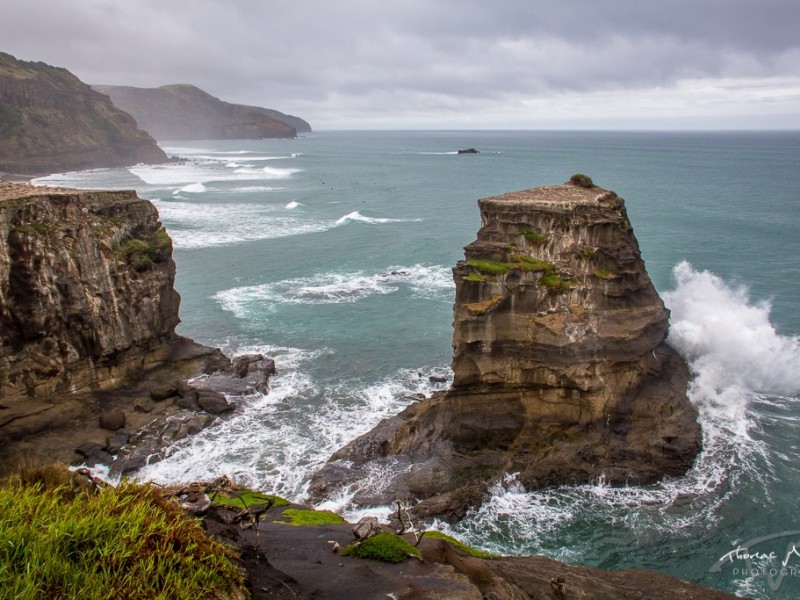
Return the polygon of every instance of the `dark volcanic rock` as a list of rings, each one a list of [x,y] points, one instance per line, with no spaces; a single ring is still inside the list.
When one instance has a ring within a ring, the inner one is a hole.
[[[477,240],[465,248],[466,258],[454,270],[455,283],[453,382],[451,389],[412,406],[337,452],[313,480],[312,491],[318,498],[361,477],[361,467],[377,460],[397,474],[379,495],[355,497],[360,504],[389,504],[395,499],[422,499],[416,514],[444,514],[458,519],[468,505],[478,503],[489,485],[511,471],[529,488],[587,482],[603,478],[611,484],[641,484],[683,474],[692,464],[702,442],[696,411],[685,396],[690,374],[685,362],[665,342],[669,315],[647,274],[621,198],[604,189],[565,185],[516,192],[479,201],[482,225]],[[339,460],[353,465],[342,470]]]
[[[155,89],[120,86],[94,86],[95,90],[108,95],[116,106],[134,116],[139,126],[157,139],[179,140],[200,139],[237,139],[294,138],[297,134],[296,128],[284,119],[268,113],[263,109],[227,103],[191,85],[180,84],[163,86]]]
[[[106,96],[94,90],[65,69],[50,66],[40,62],[25,62],[0,52],[0,171],[17,174],[33,175],[93,168],[126,166],[141,163],[159,163],[167,161],[167,157],[150,135],[139,129],[133,117],[114,106]]]

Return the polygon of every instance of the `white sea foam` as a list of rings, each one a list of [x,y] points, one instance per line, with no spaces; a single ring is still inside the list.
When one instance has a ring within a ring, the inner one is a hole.
[[[294,209],[302,205],[302,204],[296,201],[291,201],[285,205],[285,209],[290,210]]]
[[[260,310],[275,310],[279,304],[333,304],[359,301],[374,295],[389,294],[399,291],[403,287],[407,287],[414,296],[451,302],[453,285],[448,268],[441,266],[427,266],[417,264],[409,267],[393,266],[377,273],[366,273],[362,271],[322,273],[307,277],[291,279],[251,286],[240,287],[218,292],[214,297],[223,309],[231,312],[239,318],[247,319],[254,305]]]
[[[568,486],[534,492],[525,492],[512,475],[494,488],[490,499],[454,529],[443,523],[437,526],[496,551],[521,553],[544,552],[563,560],[577,560],[596,551],[593,540],[570,533],[577,523],[599,522],[631,531],[629,539],[655,547],[665,534],[689,543],[697,531],[712,528],[723,519],[723,507],[738,490],[738,482],[744,479],[766,483],[773,458],[765,444],[750,435],[757,425],[747,406],[759,398],[757,391],[794,393],[800,388],[800,346],[797,339],[779,335],[769,322],[769,303],[750,301],[746,288],[732,287],[711,273],[694,271],[688,263],[680,263],[675,269],[676,289],[663,295],[672,312],[670,343],[686,356],[694,376],[688,395],[698,408],[703,428],[703,449],[688,475],[645,487],[612,488],[604,484]],[[768,510],[769,497],[759,499]],[[487,546],[486,538],[497,540]]]
[[[208,204],[180,201],[176,200],[154,201],[176,247],[182,249],[227,245],[265,239],[271,239],[325,231],[335,226],[332,221],[309,220],[286,215],[281,205],[257,204]]]
[[[264,186],[242,186],[231,189],[233,192],[240,193],[254,193],[265,192],[278,191],[284,189],[280,187]]]
[[[243,406],[233,417],[174,446],[163,461],[146,467],[137,474],[140,479],[168,482],[202,480],[226,474],[243,483],[297,500],[305,499],[310,475],[322,466],[333,452],[354,436],[366,432],[380,420],[399,411],[411,402],[410,394],[430,392],[433,388],[428,378],[431,374],[447,373],[445,369],[402,370],[375,384],[363,387],[353,382],[325,386],[314,380],[309,373],[312,362],[330,351],[322,350],[313,352],[291,348],[263,346],[239,347],[237,353],[259,352],[276,359],[277,374],[270,379],[270,393],[243,399]]]
[[[361,215],[358,211],[354,211],[345,215],[337,220],[336,224],[341,225],[353,221],[361,222],[371,224],[379,224],[401,222],[419,222],[423,219],[407,219],[385,218],[368,217]]]
[[[301,169],[289,168],[258,167],[237,162],[230,162],[229,158],[223,161],[213,160],[201,160],[199,158],[180,163],[156,165],[138,165],[127,170],[147,185],[161,187],[182,186],[190,184],[207,184],[212,182],[235,181],[286,180],[298,173]]]
[[[193,183],[185,186],[173,193],[173,194],[186,193],[202,193],[207,191],[206,185],[201,182]]]

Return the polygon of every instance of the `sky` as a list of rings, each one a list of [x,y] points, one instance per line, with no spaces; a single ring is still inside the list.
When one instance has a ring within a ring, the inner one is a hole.
[[[414,0],[3,0],[0,16],[0,50],[24,60],[42,61],[67,68],[87,83],[150,87],[189,82],[224,100],[273,108],[305,118],[317,130],[350,129],[800,129],[800,0]]]

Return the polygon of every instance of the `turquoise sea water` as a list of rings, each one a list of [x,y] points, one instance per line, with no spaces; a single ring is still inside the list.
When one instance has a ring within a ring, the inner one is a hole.
[[[430,374],[449,375],[453,290],[450,270],[480,227],[476,199],[522,188],[560,183],[580,171],[624,198],[649,271],[672,312],[671,342],[690,360],[695,374],[691,394],[702,414],[705,450],[688,476],[646,488],[613,489],[598,483],[528,494],[509,476],[482,508],[456,526],[440,525],[474,544],[505,553],[544,554],[573,563],[613,568],[637,566],[656,569],[713,587],[761,598],[800,597],[800,553],[792,555],[793,542],[800,544],[800,455],[800,133],[480,132],[324,132],[293,140],[162,142],[168,153],[185,157],[185,163],[55,175],[36,182],[84,187],[134,188],[155,203],[175,243],[183,334],[233,353],[259,351],[275,356],[279,372],[268,396],[245,398],[238,416],[174,448],[169,459],[145,469],[143,476],[160,480],[207,478],[224,473],[298,500],[304,497],[309,476],[337,448],[410,402],[409,393],[433,391]],[[349,504],[353,489],[325,503],[354,517],[364,511]],[[775,539],[749,544],[755,559],[746,562],[743,550],[713,568],[727,554],[764,535]],[[457,148],[480,149],[478,155],[456,155]],[[380,486],[380,472],[361,485]],[[761,555],[776,551],[772,565]]]

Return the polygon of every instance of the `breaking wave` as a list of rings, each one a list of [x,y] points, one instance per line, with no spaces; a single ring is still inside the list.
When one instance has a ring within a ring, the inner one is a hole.
[[[710,272],[696,271],[685,261],[674,268],[676,288],[663,296],[673,315],[669,342],[685,356],[694,375],[688,394],[698,409],[703,429],[703,449],[692,469],[684,477],[666,480],[652,486],[612,488],[600,481],[592,485],[565,486],[533,492],[525,491],[512,474],[494,486],[487,502],[455,527],[439,522],[438,527],[468,539],[472,543],[499,552],[524,554],[543,553],[561,560],[594,564],[613,563],[621,543],[637,548],[636,555],[649,557],[653,565],[667,564],[678,546],[702,552],[698,531],[713,532],[724,523],[726,506],[734,495],[746,493],[745,480],[765,490],[777,456],[755,434],[760,426],[752,406],[767,401],[779,404],[798,401],[790,396],[800,390],[800,343],[797,338],[779,335],[769,321],[769,303],[750,301],[746,288],[732,287]],[[768,509],[769,497],[753,498]],[[670,536],[669,549],[663,549],[663,537]],[[767,399],[761,392],[786,395]],[[715,558],[709,556],[709,568]]]
[[[271,239],[327,231],[336,225],[330,221],[298,218],[286,215],[281,205],[258,204],[205,204],[173,200],[165,201],[154,200],[161,218],[165,224],[176,248],[186,249],[228,245],[266,239]]]
[[[340,218],[336,222],[337,226],[353,221],[371,224],[379,224],[401,222],[418,222],[423,219],[407,219],[385,218],[380,218],[368,217],[361,215],[358,211],[354,211]]]
[[[451,302],[453,285],[449,268],[441,266],[426,266],[417,264],[409,267],[392,266],[379,273],[346,272],[323,273],[307,277],[297,278],[251,286],[239,287],[219,292],[213,297],[224,310],[230,311],[238,318],[247,319],[253,307],[259,310],[274,310],[280,304],[332,304],[359,301],[377,294],[391,294],[406,286],[414,296]]]
[[[352,438],[369,430],[382,419],[397,413],[413,401],[413,394],[429,394],[437,387],[429,381],[429,375],[447,373],[445,368],[403,369],[376,383],[365,386],[356,382],[341,382],[327,385],[316,380],[311,373],[314,360],[331,351],[327,350],[312,351],[274,346],[251,346],[238,348],[237,353],[262,353],[275,359],[277,372],[270,380],[270,393],[240,399],[240,410],[232,417],[173,446],[164,460],[146,467],[137,473],[139,479],[160,482],[183,482],[203,480],[226,474],[243,483],[299,501],[305,499],[311,474],[322,467],[332,453]]]

